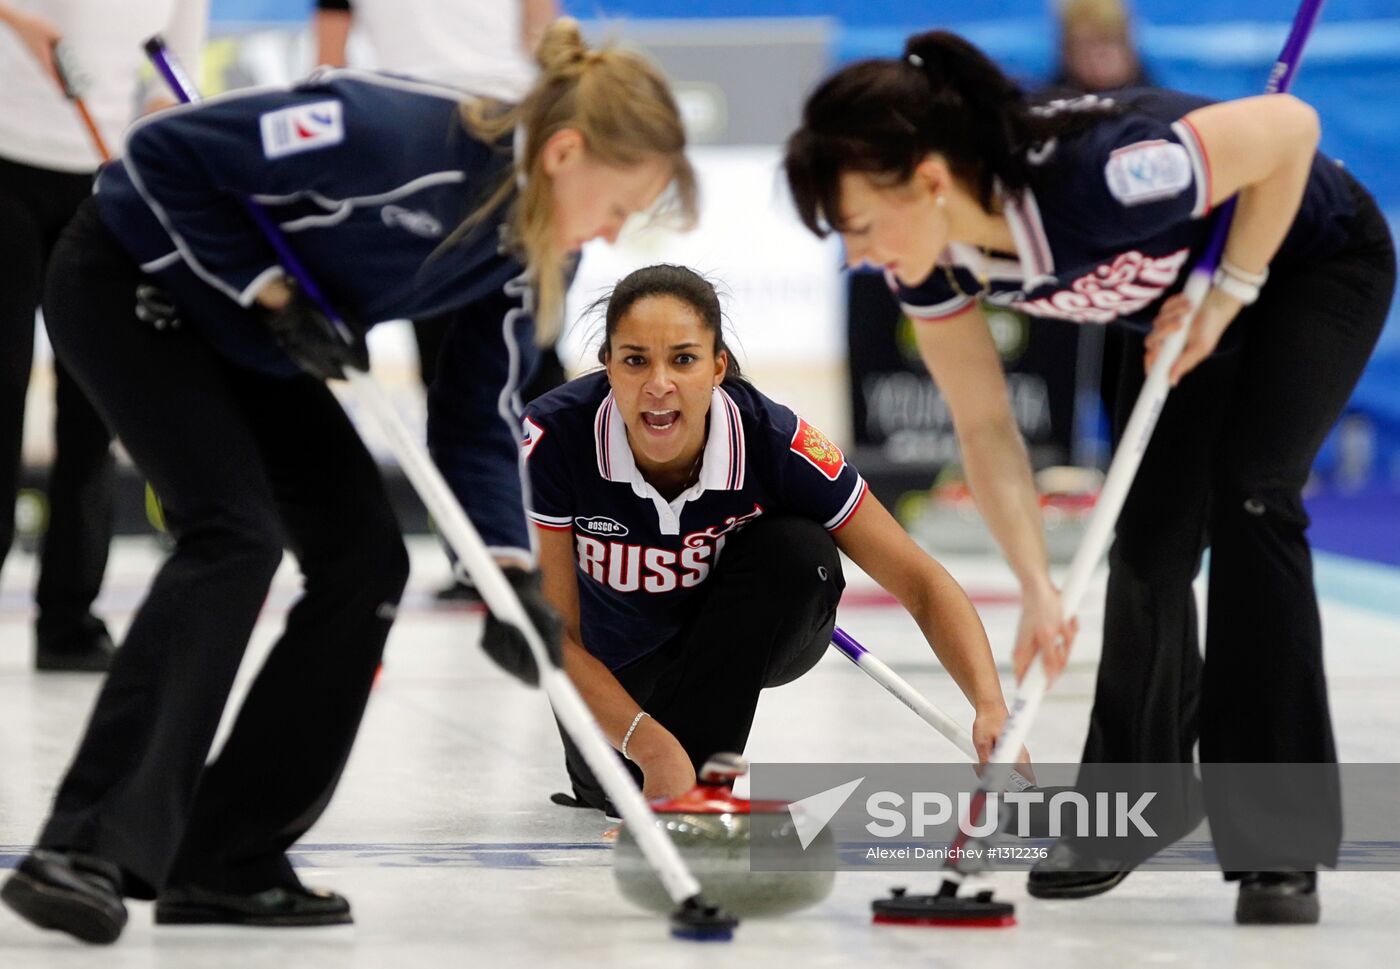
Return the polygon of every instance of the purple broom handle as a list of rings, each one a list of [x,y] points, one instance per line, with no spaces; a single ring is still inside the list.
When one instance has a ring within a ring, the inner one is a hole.
[[[1304,0],[1298,11],[1279,57],[1271,70],[1265,94],[1282,93],[1289,90],[1299,68],[1303,48],[1321,12],[1324,0]],[[1223,204],[1213,233],[1193,272],[1213,274],[1220,262],[1232,222],[1236,197],[1232,197]]]
[[[247,197],[240,200],[275,252],[282,267],[296,282],[300,290],[331,320],[348,344],[354,344],[353,334],[343,318],[327,300],[314,279],[288,244],[280,228],[259,204]],[[181,102],[192,103],[199,100],[197,89],[183,69],[170,53],[162,37],[157,34],[146,41],[144,47],[148,57],[167,84]]]
[[[849,658],[858,662],[868,651],[839,627],[835,627],[831,638],[833,643]]]

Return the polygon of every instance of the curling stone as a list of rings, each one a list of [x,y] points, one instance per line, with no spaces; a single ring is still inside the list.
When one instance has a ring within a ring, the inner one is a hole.
[[[1099,496],[1105,475],[1097,469],[1066,466],[1055,466],[1042,469],[1035,474],[1035,484],[1039,495],[1048,554],[1052,562],[1069,562],[1081,544],[1091,514]]]
[[[814,905],[829,895],[834,883],[835,845],[826,829],[803,851],[786,802],[749,800],[735,797],[732,789],[736,779],[747,772],[747,762],[737,754],[719,754],[705,764],[696,787],[677,798],[651,803],[658,826],[668,834],[709,900],[740,918],[783,915]],[[624,823],[619,832],[614,852],[614,874],[620,892],[631,902],[646,910],[668,914],[676,907],[639,848],[636,840]],[[750,871],[750,849],[755,832],[751,822],[756,815],[776,815],[764,820],[757,832],[768,844],[810,860],[815,870],[785,871]]]

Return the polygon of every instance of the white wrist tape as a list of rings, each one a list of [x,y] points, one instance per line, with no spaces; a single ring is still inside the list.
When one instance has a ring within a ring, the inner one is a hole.
[[[621,743],[620,750],[624,758],[630,761],[631,759],[628,753],[628,745],[633,735],[643,718],[651,715],[645,711],[640,711],[634,718]]]
[[[1219,270],[1232,277],[1244,283],[1262,288],[1268,278],[1269,270],[1267,266],[1259,273],[1253,273],[1243,269],[1222,256],[1219,266]]]
[[[1213,278],[1213,286],[1236,300],[1245,307],[1256,302],[1260,294],[1260,289],[1259,285],[1249,283],[1227,273],[1222,266],[1216,272]]]

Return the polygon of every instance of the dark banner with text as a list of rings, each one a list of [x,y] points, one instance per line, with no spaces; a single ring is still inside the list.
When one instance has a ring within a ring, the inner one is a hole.
[[[1028,868],[1044,858],[1057,839],[1067,839],[1087,863],[1164,870],[1278,871],[1323,868],[1400,871],[1400,764],[1040,764],[1019,769],[1003,792],[978,799],[979,776],[969,764],[753,764],[750,772],[752,802],[782,807],[754,814],[750,861],[753,870],[935,870],[954,859],[963,870]]]

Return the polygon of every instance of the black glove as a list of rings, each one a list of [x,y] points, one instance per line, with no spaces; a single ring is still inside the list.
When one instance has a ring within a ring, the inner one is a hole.
[[[534,657],[522,633],[514,626],[501,621],[488,611],[481,643],[482,648],[497,665],[529,686],[537,686],[540,678]],[[563,622],[543,597],[539,572],[507,567],[502,570],[543,641],[552,662],[556,667],[562,666],[561,636]]]
[[[142,283],[137,286],[135,293],[135,314],[138,319],[150,325],[157,330],[177,329],[181,324],[179,310],[174,301],[166,291],[155,285],[148,283]]]
[[[298,289],[294,289],[292,297],[282,309],[264,311],[264,322],[281,349],[306,372],[322,380],[345,379],[345,369],[368,371],[369,359],[363,331],[347,322],[347,326],[353,337],[353,342],[348,342],[328,317]]]

